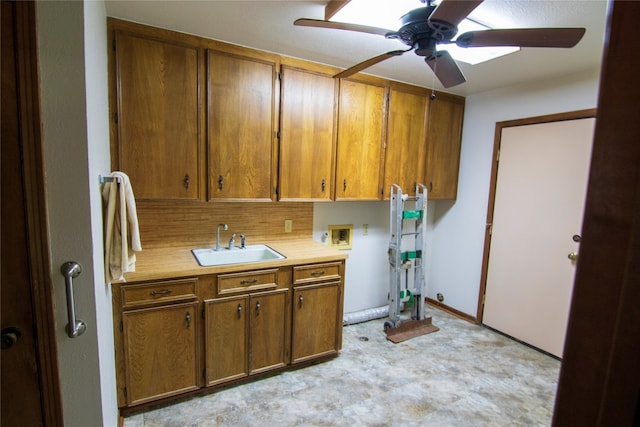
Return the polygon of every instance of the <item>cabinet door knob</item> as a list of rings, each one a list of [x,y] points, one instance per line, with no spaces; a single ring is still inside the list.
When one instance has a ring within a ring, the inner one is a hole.
[[[321,182],[322,192],[324,192],[326,188],[326,180],[324,179],[323,178]]]
[[[345,190],[346,192],[347,186],[347,180],[346,177],[343,181],[343,190]]]
[[[237,313],[239,318],[241,317],[242,313],[242,305],[240,304],[238,304],[237,309]]]
[[[299,306],[302,307],[303,301],[304,299],[302,295],[300,295],[298,301],[299,299]]]
[[[261,305],[259,301],[256,304],[256,311],[259,315],[261,309]]]
[[[224,179],[222,175],[219,175],[218,182],[218,187],[221,191],[223,189],[224,185]]]
[[[185,316],[186,323],[186,327],[189,328],[191,323],[191,316],[190,312],[187,312]]]
[[[185,175],[183,181],[184,188],[187,189],[189,188],[190,182],[190,177],[188,173],[186,174]]]

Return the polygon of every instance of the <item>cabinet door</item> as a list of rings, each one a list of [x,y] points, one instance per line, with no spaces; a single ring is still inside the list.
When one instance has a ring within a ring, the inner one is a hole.
[[[281,101],[279,200],[330,200],[335,140],[334,133],[335,82],[333,77],[282,66]]]
[[[292,363],[301,362],[308,359],[337,353],[340,347],[339,340],[340,336],[338,328],[343,326],[339,324],[340,294],[340,281],[304,286],[294,288],[293,299],[292,342]]]
[[[129,406],[197,389],[198,385],[197,347],[196,341],[199,336],[197,318],[197,302],[123,312],[122,316],[126,378],[126,398]]]
[[[428,97],[426,93],[413,92],[392,88],[390,94],[387,145],[385,161],[384,196],[388,200],[390,187],[393,183],[399,185],[404,193],[414,194],[416,183],[422,183],[424,176],[424,170],[426,147],[426,123],[428,104]]]
[[[212,385],[243,377],[248,375],[247,357],[248,343],[248,318],[247,312],[249,300],[248,296],[240,296],[205,301],[205,339],[206,369],[206,385]]]
[[[336,170],[336,179],[335,200],[379,200],[381,196],[383,161],[383,152],[386,124],[386,95],[387,91],[384,87],[351,80],[341,80],[340,84]]]
[[[286,331],[287,326],[286,319],[288,289],[256,294],[251,295],[249,307],[251,311],[250,330],[251,339],[250,344],[250,373],[252,374],[285,365]]]
[[[275,63],[210,50],[208,54],[208,98],[209,196],[210,200],[234,199],[239,200],[272,200],[272,191],[275,187],[276,164],[274,152],[275,133],[274,128],[275,115],[274,111]]]
[[[454,97],[442,94],[438,94],[434,100],[430,101],[430,108],[427,139],[428,143],[425,183],[429,189],[429,199],[455,199],[457,195],[457,190],[464,106],[464,98]]]
[[[200,134],[199,125],[199,53],[197,48],[164,41],[159,41],[118,31],[116,36],[117,126],[117,156],[120,169],[130,176],[136,199],[197,199],[199,195]]]

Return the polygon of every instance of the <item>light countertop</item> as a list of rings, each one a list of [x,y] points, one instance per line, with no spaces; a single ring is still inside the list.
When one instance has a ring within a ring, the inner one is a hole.
[[[127,282],[165,279],[183,277],[190,277],[230,272],[252,270],[264,268],[275,268],[284,266],[345,260],[348,258],[348,253],[309,239],[289,240],[267,242],[258,242],[265,244],[286,257],[286,259],[237,264],[231,264],[208,267],[201,267],[190,250],[198,248],[171,247],[147,249],[136,253],[136,272],[128,273],[124,276]]]

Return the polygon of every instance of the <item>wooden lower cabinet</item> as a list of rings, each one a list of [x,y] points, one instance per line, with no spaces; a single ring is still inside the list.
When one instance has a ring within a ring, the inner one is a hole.
[[[197,302],[125,311],[122,315],[122,329],[124,340],[124,352],[126,371],[126,390],[125,394],[128,405],[134,405],[194,390],[199,387],[199,374],[197,361],[198,317]]]
[[[250,340],[249,373],[254,374],[286,365],[289,351],[285,351],[290,340],[287,339],[288,326],[286,313],[289,306],[289,291],[284,289],[277,291],[251,295],[249,304],[250,314]]]
[[[210,386],[286,365],[285,350],[287,324],[286,319],[286,308],[288,304],[288,289],[283,289],[255,294],[209,300],[204,302],[205,322],[206,385]]]
[[[239,296],[205,301],[205,331],[206,385],[212,385],[243,377],[248,375],[248,363],[247,359],[248,349],[248,322],[247,311],[249,296]]]
[[[302,286],[294,288],[293,297],[292,340],[292,363],[302,362],[309,359],[338,353],[340,347],[340,341],[338,331],[339,322],[342,317],[340,298],[341,300],[340,282],[325,283]]]
[[[337,355],[341,348],[342,327],[344,260],[247,271],[240,270],[216,275],[145,282],[113,284],[113,293],[118,405],[122,410],[208,387],[219,386],[268,371],[320,358]]]

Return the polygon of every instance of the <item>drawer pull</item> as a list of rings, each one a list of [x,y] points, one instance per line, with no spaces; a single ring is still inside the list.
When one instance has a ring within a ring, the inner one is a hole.
[[[171,293],[173,291],[169,289],[163,289],[161,290],[155,290],[151,292],[150,291],[150,295],[155,296],[162,295],[166,295]]]
[[[241,280],[240,284],[245,285],[250,284],[248,285],[257,283],[257,279],[253,278],[255,279],[249,280]]]
[[[323,270],[319,271],[314,271],[310,273],[313,276],[317,276],[324,275],[325,273],[325,271]]]

